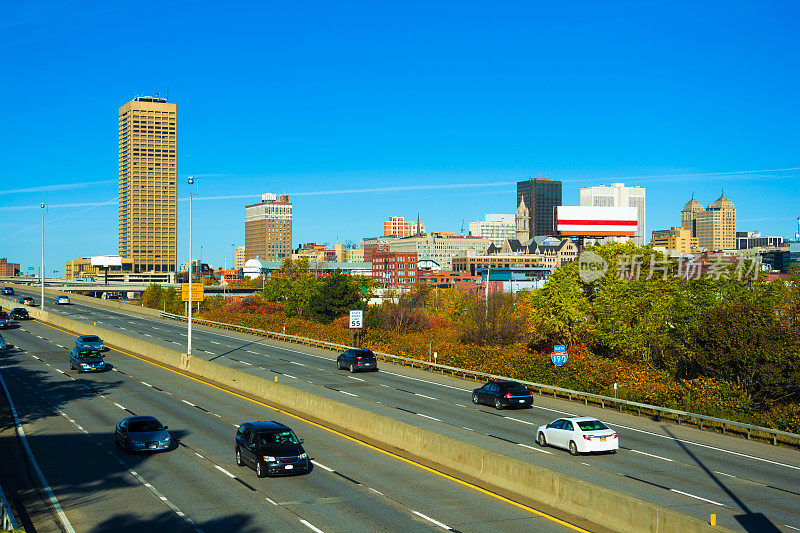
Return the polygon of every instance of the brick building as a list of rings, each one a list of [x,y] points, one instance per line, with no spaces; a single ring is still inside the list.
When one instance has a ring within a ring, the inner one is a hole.
[[[409,287],[415,283],[418,279],[417,261],[418,257],[416,252],[401,252],[375,251],[372,257],[372,278],[381,282],[384,286],[391,287]]]

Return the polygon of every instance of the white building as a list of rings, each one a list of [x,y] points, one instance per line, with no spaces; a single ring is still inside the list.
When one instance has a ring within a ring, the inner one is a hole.
[[[511,239],[515,238],[515,214],[485,214],[485,221],[475,221],[469,223],[469,228],[470,236],[478,237],[490,240],[494,245],[499,247],[503,245],[505,239]]]
[[[613,183],[609,186],[604,185],[580,188],[580,206],[628,207],[637,207],[637,227],[634,237],[607,237],[598,240],[601,242],[614,241],[623,242],[631,240],[638,246],[643,246],[645,242],[645,188],[639,186],[627,187],[622,183]]]

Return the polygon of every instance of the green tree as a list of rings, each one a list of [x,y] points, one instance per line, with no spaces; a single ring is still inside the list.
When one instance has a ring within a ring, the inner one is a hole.
[[[348,315],[350,310],[365,309],[366,304],[362,297],[366,295],[358,281],[344,274],[338,268],[333,274],[320,283],[316,294],[309,304],[309,309],[313,317],[320,321],[328,323],[337,318]]]

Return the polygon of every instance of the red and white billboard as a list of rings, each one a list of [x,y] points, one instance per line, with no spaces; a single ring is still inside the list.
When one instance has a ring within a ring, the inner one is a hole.
[[[638,225],[636,207],[610,207],[588,206],[556,206],[556,231],[559,236],[581,236],[594,237],[617,236],[633,237]]]

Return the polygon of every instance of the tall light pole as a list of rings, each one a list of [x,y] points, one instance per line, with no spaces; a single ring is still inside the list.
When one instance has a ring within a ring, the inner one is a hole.
[[[189,284],[188,316],[187,347],[187,365],[190,360],[192,347],[192,296],[192,275],[193,271],[192,252],[192,198],[198,193],[194,193],[189,192],[190,211],[189,216],[189,270],[188,282]],[[188,184],[190,185],[194,184],[194,177],[188,177]]]
[[[44,264],[44,237],[45,233],[44,230],[45,226],[44,223],[45,207],[46,207],[44,203],[41,203],[42,222],[41,255],[41,268],[40,272],[41,280],[41,294],[40,309],[44,311],[44,277],[45,273]]]

